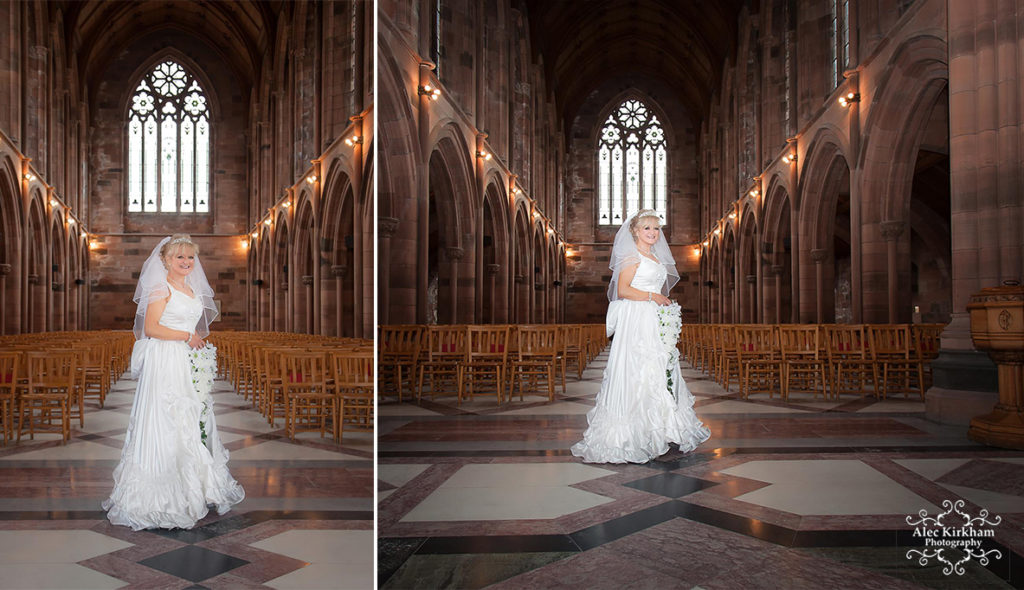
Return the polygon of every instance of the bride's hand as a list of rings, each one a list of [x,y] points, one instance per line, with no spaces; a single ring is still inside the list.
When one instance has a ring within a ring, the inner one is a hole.
[[[188,342],[188,345],[193,349],[200,349],[204,347],[205,343],[197,334],[193,333],[191,338]]]
[[[672,302],[669,298],[659,293],[652,293],[651,300],[655,302],[657,305],[662,306],[668,305]]]

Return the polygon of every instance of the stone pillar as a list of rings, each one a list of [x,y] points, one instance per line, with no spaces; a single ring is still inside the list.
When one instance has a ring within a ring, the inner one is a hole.
[[[6,326],[5,323],[6,317],[8,313],[6,309],[6,278],[11,272],[13,268],[11,264],[4,263],[0,265],[0,305],[4,305],[4,312],[0,313],[0,335],[4,335]]]
[[[490,313],[489,322],[493,324],[498,323],[497,304],[498,306],[497,281],[497,276],[501,267],[497,264],[488,264],[486,267],[490,305]]]
[[[391,259],[391,239],[397,229],[399,222],[398,218],[388,217],[378,217],[378,228],[380,243],[380,249],[378,260],[384,262],[378,265],[378,279],[379,299],[378,320],[380,324],[385,325],[390,323],[390,267],[388,263]]]
[[[515,274],[514,279],[515,286],[514,291],[516,295],[514,303],[515,307],[515,312],[514,323],[530,323],[528,317],[529,304],[523,291],[526,284],[526,276],[521,274]]]
[[[775,323],[784,323],[782,316],[782,287],[784,267],[783,265],[773,265],[771,268],[771,272],[775,278],[774,282],[775,288]]]
[[[314,309],[313,296],[314,292],[313,287],[314,282],[313,275],[303,275],[301,278],[301,283],[305,288],[305,303],[306,307],[305,312],[305,329],[307,334],[313,334],[313,325]]]
[[[343,327],[344,323],[343,305],[344,297],[344,279],[348,268],[344,265],[332,265],[331,271],[337,282],[336,285],[336,336],[341,337],[344,333]]]
[[[417,191],[420,196],[416,200],[417,205],[416,226],[416,243],[422,246],[417,249],[416,303],[417,309],[416,317],[418,323],[427,323],[428,307],[427,298],[429,278],[429,248],[425,247],[429,242],[429,193],[430,121],[431,99],[426,95],[421,93],[418,97],[418,135],[421,157],[417,164],[416,176],[417,180]],[[419,73],[419,86],[433,85],[431,72],[435,66],[428,61],[420,62]],[[426,40],[430,38],[428,29]]]
[[[748,323],[758,323],[756,310],[757,306],[756,290],[757,282],[757,275],[746,275],[746,282],[748,286],[749,300],[748,308],[749,314]]]
[[[816,320],[819,324],[824,323],[824,296],[823,263],[828,254],[828,250],[824,249],[815,249],[811,251],[811,257],[815,265],[815,270],[816,276],[815,280],[816,302]]]
[[[886,241],[887,257],[888,320],[891,325],[898,322],[898,295],[897,240],[903,234],[906,224],[902,221],[883,221],[881,225],[881,233]]]
[[[445,253],[450,263],[450,296],[450,309],[449,324],[457,324],[458,301],[458,265],[464,255],[464,249],[457,247],[449,247],[445,249]]]

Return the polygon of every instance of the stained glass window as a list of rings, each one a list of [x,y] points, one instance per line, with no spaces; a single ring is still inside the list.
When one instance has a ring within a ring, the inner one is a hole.
[[[620,225],[625,217],[640,209],[654,209],[665,223],[667,204],[667,151],[664,131],[656,115],[639,100],[629,99],[622,103],[605,121],[600,134],[597,148],[598,168],[598,223],[602,225]]]
[[[208,213],[210,209],[210,115],[205,94],[199,82],[178,63],[168,60],[154,67],[140,82],[133,96],[127,127],[128,163],[128,212],[177,213]]]
[[[842,80],[842,75],[849,65],[849,0],[831,0],[831,46],[830,50],[831,58],[831,80],[833,89],[837,87]]]

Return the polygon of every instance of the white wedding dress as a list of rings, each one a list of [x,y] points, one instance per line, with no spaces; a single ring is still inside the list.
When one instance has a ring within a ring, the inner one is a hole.
[[[667,452],[669,442],[676,442],[682,452],[689,452],[710,437],[710,433],[693,411],[694,398],[681,377],[678,363],[673,361],[660,336],[660,325],[657,313],[658,306],[655,302],[620,299],[610,302],[606,320],[608,335],[614,335],[601,387],[596,399],[596,405],[587,415],[589,425],[582,440],[571,448],[571,453],[589,463],[645,463]],[[668,275],[664,265],[641,255],[641,260],[630,286],[645,291],[659,293]],[[673,392],[668,389],[666,369],[672,372]]]
[[[141,370],[120,461],[113,473],[115,485],[110,497],[102,504],[111,523],[130,527],[135,530],[159,528],[191,528],[208,513],[208,505],[214,505],[221,515],[244,498],[244,490],[231,476],[227,469],[228,453],[219,440],[211,399],[208,413],[203,418],[208,443],[203,445],[200,420],[204,405],[193,385],[187,343],[155,339],[137,340],[133,358],[133,372],[141,360]],[[201,301],[169,286],[171,294],[159,323],[172,329],[194,331],[203,308]]]

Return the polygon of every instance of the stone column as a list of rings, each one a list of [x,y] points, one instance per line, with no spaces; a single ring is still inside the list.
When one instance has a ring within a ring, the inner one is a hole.
[[[497,276],[501,268],[499,264],[489,264],[486,266],[490,303],[490,313],[489,322],[493,324],[498,323],[497,319],[498,317],[497,311],[498,297],[496,288],[497,284]]]
[[[756,310],[757,304],[756,292],[757,280],[757,275],[746,275],[746,281],[748,285],[749,301],[749,316],[748,323],[758,323]]]
[[[313,283],[314,285],[313,275],[303,275],[301,278],[301,283],[305,288],[305,303],[306,307],[305,312],[305,328],[307,334],[313,334],[313,318],[314,314],[313,293]]]
[[[344,265],[331,265],[332,276],[336,279],[336,312],[335,316],[336,322],[336,336],[341,337],[344,333],[343,327],[344,323],[343,304],[344,296],[344,279],[348,268]]]
[[[13,268],[11,264],[4,263],[0,265],[0,303],[4,308],[4,312],[0,314],[0,335],[4,335],[6,326],[5,321],[7,315],[6,306],[6,278],[11,272]]]
[[[881,233],[886,241],[887,255],[887,277],[888,299],[888,320],[891,325],[898,322],[898,281],[897,254],[898,238],[903,234],[906,224],[902,221],[882,221],[881,226]]]
[[[446,256],[450,263],[450,309],[449,324],[457,324],[458,300],[458,265],[464,255],[464,249],[457,247],[449,247],[445,249]]]
[[[525,275],[517,274],[514,277],[515,289],[516,297],[514,303],[515,315],[513,319],[514,323],[530,323],[527,317],[529,306],[526,300],[523,292],[526,281]]]
[[[824,249],[813,249],[811,252],[811,257],[815,265],[815,269],[816,277],[815,281],[816,299],[816,318],[817,323],[824,323],[824,298],[823,267],[822,265],[828,254],[828,250]]]
[[[379,323],[385,325],[390,323],[390,280],[391,240],[397,229],[399,222],[398,218],[388,217],[378,217],[378,228],[380,243],[380,251],[378,260],[383,262],[378,265],[378,291],[379,295],[378,300],[379,305],[378,318]]]
[[[771,268],[771,272],[775,278],[774,282],[775,288],[775,319],[776,323],[784,323],[782,316],[782,287],[784,267],[783,265],[773,265]]]

